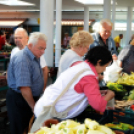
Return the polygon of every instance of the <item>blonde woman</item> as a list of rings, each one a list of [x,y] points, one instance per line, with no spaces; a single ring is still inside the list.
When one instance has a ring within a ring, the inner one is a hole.
[[[60,60],[59,65],[57,77],[64,71],[69,68],[69,67],[73,65],[73,63],[80,61],[83,61],[83,56],[87,53],[89,49],[89,45],[93,43],[94,40],[93,39],[89,32],[87,32],[83,30],[79,31],[73,34],[72,38],[71,39],[69,44],[71,48],[72,49],[67,50],[62,56]]]
[[[134,72],[134,38],[130,43],[130,45],[128,45],[124,48],[122,50],[119,54],[118,56],[118,60],[120,60],[120,67],[124,68],[123,69],[122,71],[129,74],[132,72]]]

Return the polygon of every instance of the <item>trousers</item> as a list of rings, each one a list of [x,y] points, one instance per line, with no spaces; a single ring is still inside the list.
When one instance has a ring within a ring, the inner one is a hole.
[[[25,129],[29,124],[30,118],[32,117],[33,113],[27,102],[26,102],[21,93],[18,93],[11,89],[8,89],[6,97],[6,101],[7,109],[10,125],[10,130],[11,134],[23,134],[23,133]],[[37,101],[36,99],[38,98],[35,98],[35,101]]]

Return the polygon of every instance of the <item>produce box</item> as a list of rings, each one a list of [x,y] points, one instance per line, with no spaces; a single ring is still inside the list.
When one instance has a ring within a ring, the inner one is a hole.
[[[118,100],[122,100],[125,95],[128,95],[128,93],[126,89],[123,87],[125,86],[115,83],[108,82],[107,84],[107,88],[113,91],[114,91],[115,95],[115,99]]]
[[[124,134],[128,134],[132,133],[134,125],[134,113],[130,112],[127,112],[115,110],[109,110],[108,109],[107,114],[104,118],[99,121],[100,124],[105,124],[106,126],[106,123],[108,127],[108,124],[111,129],[120,131],[124,133]],[[114,125],[117,127],[113,127]],[[121,128],[122,126],[122,130]],[[113,123],[113,126],[112,125]],[[129,124],[131,125],[128,125]]]

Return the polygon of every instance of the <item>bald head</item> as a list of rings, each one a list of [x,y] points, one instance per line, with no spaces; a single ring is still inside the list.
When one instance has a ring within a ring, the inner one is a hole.
[[[14,36],[16,47],[17,45],[20,50],[24,48],[27,44],[28,40],[28,35],[25,29],[21,28],[17,28],[14,33]]]

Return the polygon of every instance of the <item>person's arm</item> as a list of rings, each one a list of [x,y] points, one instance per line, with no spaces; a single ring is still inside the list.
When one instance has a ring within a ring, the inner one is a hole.
[[[119,43],[116,43],[116,46],[117,48],[121,46],[120,45]]]
[[[45,90],[47,83],[48,78],[49,70],[47,66],[46,65],[43,69],[42,67],[44,79],[44,86],[43,90]]]
[[[32,91],[31,93],[31,88],[29,87],[20,87],[21,92],[23,97],[31,108],[33,112],[34,109],[35,103],[35,102],[33,98]]]
[[[98,81],[95,76],[91,75],[89,75],[84,77],[76,84],[75,89],[75,91],[79,93],[83,93],[87,96],[89,104],[95,109],[101,112],[104,112],[106,108],[107,102],[109,100],[114,97],[114,93],[112,91],[108,91],[107,94],[106,94],[102,96],[100,90]]]
[[[114,40],[111,38],[110,41],[111,39],[111,44],[109,45],[113,45],[111,47],[111,54],[114,55],[112,54],[118,55],[115,44]]]
[[[119,67],[122,67],[122,61],[119,61]]]
[[[44,85],[43,92],[45,90],[48,78],[49,70],[46,64],[46,62],[43,54],[40,58],[40,64],[43,71],[44,81]]]
[[[117,60],[118,58],[116,54],[113,54],[112,57],[113,60]]]
[[[101,93],[104,97],[104,98],[106,101],[110,101],[112,98],[113,100],[113,98],[115,95],[113,91],[109,90],[102,90],[100,91]]]

